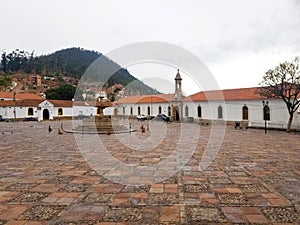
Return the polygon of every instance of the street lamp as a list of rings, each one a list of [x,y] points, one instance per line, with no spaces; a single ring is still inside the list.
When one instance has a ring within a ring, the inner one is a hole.
[[[267,133],[267,120],[270,120],[270,113],[269,115],[270,111],[269,113],[268,101],[264,101],[264,100],[262,101],[263,107],[263,117],[265,118],[263,118],[265,122],[265,133]]]
[[[152,103],[152,94],[150,97],[151,101],[150,106],[151,104],[151,115],[150,116],[154,115],[153,114]]]
[[[13,96],[14,108],[14,112],[13,110],[14,116],[14,122],[16,122],[16,92],[13,92]]]

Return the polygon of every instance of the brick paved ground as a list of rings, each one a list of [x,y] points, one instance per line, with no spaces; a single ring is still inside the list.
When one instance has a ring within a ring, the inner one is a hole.
[[[0,123],[0,130],[0,224],[32,225],[45,224],[96,224],[100,225],[133,224],[165,224],[300,224],[300,134],[288,134],[284,132],[270,131],[266,134],[261,130],[235,130],[231,127],[227,127],[223,144],[215,160],[207,170],[200,172],[198,166],[210,134],[210,126],[201,127],[197,149],[185,168],[166,180],[158,183],[141,186],[131,186],[115,183],[101,176],[90,167],[78,149],[73,134],[57,135],[58,122],[51,122],[55,130],[48,135],[48,126],[50,122],[25,122],[23,123]],[[136,152],[119,143],[116,135],[102,135],[101,139],[112,156],[125,163],[140,166],[158,163],[172,153],[178,138],[176,131],[180,131],[180,124],[161,124],[167,128],[165,140],[152,151]],[[131,135],[140,140],[146,140],[150,135],[149,131],[143,134],[139,131]],[[125,176],[130,180],[131,171],[116,171],[114,178]],[[200,126],[193,124],[189,124],[189,131],[192,136]],[[138,129],[142,122],[132,122],[132,126]],[[64,127],[71,127],[71,121],[64,122]],[[185,148],[189,148],[191,144],[186,143]]]

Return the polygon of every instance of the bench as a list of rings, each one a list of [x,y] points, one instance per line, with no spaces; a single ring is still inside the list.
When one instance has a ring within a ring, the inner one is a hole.
[[[283,122],[281,123],[267,122],[267,127],[270,128],[279,128],[283,129],[285,125]],[[261,122],[255,121],[254,122],[250,122],[249,125],[251,127],[263,127],[265,126],[265,122]]]

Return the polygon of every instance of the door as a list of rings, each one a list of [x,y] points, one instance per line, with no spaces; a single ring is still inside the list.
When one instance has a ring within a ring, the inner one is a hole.
[[[44,109],[43,112],[43,120],[49,120],[49,110],[48,109]]]

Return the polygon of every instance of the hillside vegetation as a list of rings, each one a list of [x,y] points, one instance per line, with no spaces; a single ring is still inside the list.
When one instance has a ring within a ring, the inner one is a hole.
[[[129,93],[152,94],[158,93],[157,91],[151,88],[130,74],[126,69],[122,68],[117,64],[100,53],[95,51],[86,50],[81,48],[70,48],[57,51],[51,54],[38,56],[35,56],[34,50],[31,53],[17,49],[10,53],[3,52],[1,56],[0,68],[1,78],[0,76],[1,83],[7,84],[8,76],[18,73],[32,74],[33,73],[49,77],[55,77],[57,80],[62,81],[64,77],[69,77],[80,80],[84,74],[84,81],[93,82],[98,82],[102,84],[106,87],[109,87],[115,84],[120,84],[124,86]]]

